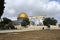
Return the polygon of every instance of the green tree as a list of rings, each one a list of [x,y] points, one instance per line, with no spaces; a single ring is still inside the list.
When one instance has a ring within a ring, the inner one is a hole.
[[[0,19],[2,15],[5,7],[4,6],[4,0],[0,0]]]
[[[10,24],[8,23],[13,22],[11,20],[7,18],[3,18],[3,21],[0,22],[0,28],[3,24],[3,26],[6,24]]]
[[[27,25],[26,21],[22,21],[24,22],[21,22],[21,26],[26,27]]]
[[[52,18],[45,18],[43,22],[43,23],[46,27],[47,25],[49,29],[50,27],[50,25],[56,25],[57,21],[56,19]]]
[[[30,24],[30,22],[28,18],[27,18],[23,19],[24,20],[20,23],[22,24],[20,25],[25,27]]]
[[[11,21],[11,20],[7,18],[3,18],[3,19],[2,23],[7,24],[13,21]]]
[[[0,22],[0,29],[15,29],[14,25],[13,25],[11,20],[7,18],[3,18],[3,21]]]
[[[52,18],[51,19],[51,23],[49,24],[54,25],[56,25],[57,21],[56,19]]]

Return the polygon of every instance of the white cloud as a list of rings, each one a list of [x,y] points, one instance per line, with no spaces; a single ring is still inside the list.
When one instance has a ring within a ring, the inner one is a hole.
[[[31,16],[34,15],[44,15],[51,16],[58,18],[57,13],[59,15],[60,15],[60,4],[59,3],[55,1],[43,0],[5,0],[6,2],[5,7],[6,5],[3,17],[10,17],[8,18],[13,17],[17,17],[18,14],[23,11],[27,13],[27,14]],[[7,15],[11,15],[12,16],[7,16]],[[56,16],[57,16],[57,17],[56,17]],[[60,16],[59,16],[59,17],[60,17]]]
[[[13,15],[14,13],[15,15],[15,10],[13,9],[11,9],[7,12]]]

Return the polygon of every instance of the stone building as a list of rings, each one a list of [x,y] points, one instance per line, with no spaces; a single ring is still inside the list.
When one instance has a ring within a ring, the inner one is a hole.
[[[43,16],[29,16],[24,12],[22,12],[18,14],[17,19],[18,20],[13,21],[13,24],[16,25],[21,25],[21,22],[24,20],[22,19],[29,18],[30,23],[30,27],[32,24],[32,26],[36,25],[34,26],[43,26],[43,21],[45,17]]]
[[[21,25],[21,22],[26,18],[28,18],[27,14],[23,12],[22,11],[19,15],[18,13],[17,20],[13,21],[13,24],[16,25]]]

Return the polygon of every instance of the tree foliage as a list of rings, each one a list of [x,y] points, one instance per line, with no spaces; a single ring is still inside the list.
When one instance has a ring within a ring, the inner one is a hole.
[[[57,21],[56,19],[52,18],[45,18],[43,22],[44,25],[48,26],[49,29],[50,27],[50,25],[56,25]]]
[[[13,21],[11,21],[11,20],[7,18],[3,18],[3,21],[1,23],[7,24]]]
[[[20,23],[22,24],[20,25],[25,27],[30,24],[30,22],[28,18],[27,18],[23,19],[24,20]]]
[[[0,29],[15,29],[14,25],[13,25],[11,20],[7,18],[3,18],[3,21],[0,22]]]
[[[0,0],[0,19],[2,15],[5,7],[4,6],[4,0]]]

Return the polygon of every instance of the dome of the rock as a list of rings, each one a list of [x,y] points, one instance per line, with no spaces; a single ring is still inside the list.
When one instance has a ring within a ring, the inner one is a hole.
[[[21,12],[18,16],[18,18],[28,18],[27,14],[25,12]]]

